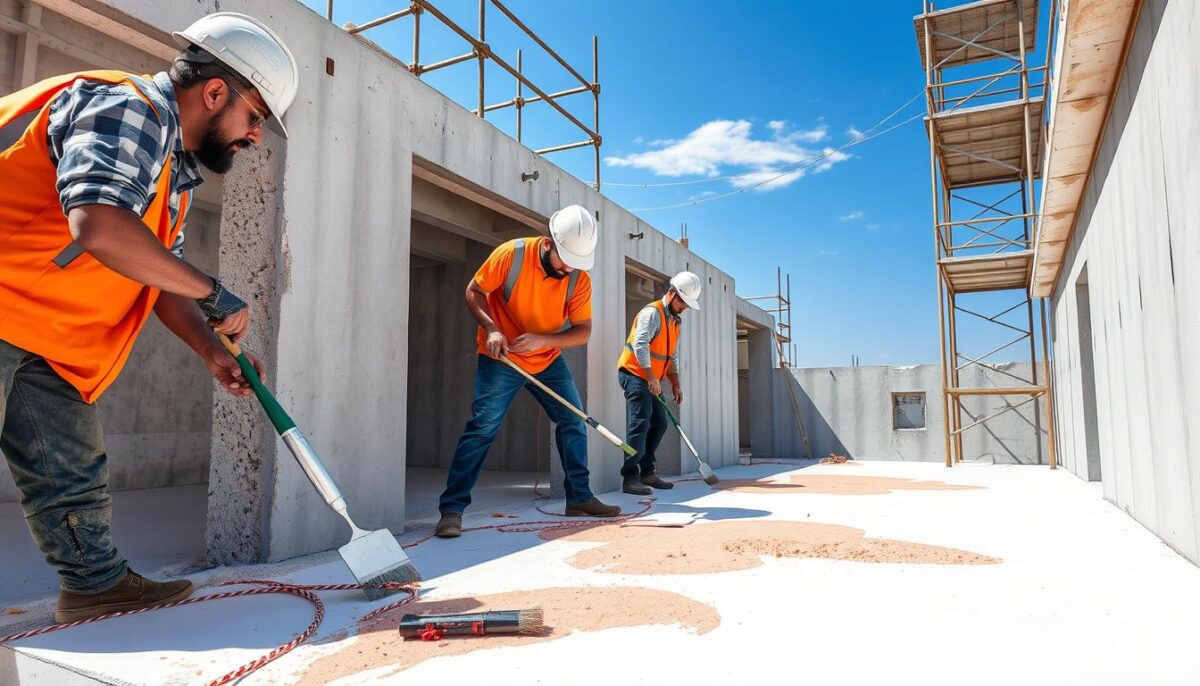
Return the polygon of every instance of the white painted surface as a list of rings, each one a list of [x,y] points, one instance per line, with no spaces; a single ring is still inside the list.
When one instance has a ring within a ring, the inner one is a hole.
[[[1003,558],[1002,564],[981,566],[872,564],[843,561],[765,558],[760,568],[718,574],[675,576],[613,575],[578,569],[563,563],[581,544],[540,541],[535,535],[473,532],[451,541],[435,540],[410,550],[415,564],[430,577],[424,585],[429,598],[535,589],[554,585],[641,586],[676,592],[716,607],[722,624],[702,637],[670,626],[621,628],[578,634],[538,645],[431,660],[378,683],[469,683],[486,673],[493,683],[664,684],[772,683],[784,676],[804,682],[846,684],[1032,683],[1193,685],[1200,661],[1194,647],[1200,638],[1200,571],[1100,497],[1097,488],[1067,474],[1036,467],[965,465],[950,471],[934,464],[877,462],[843,466],[812,466],[803,472],[937,479],[987,487],[972,491],[904,491],[875,496],[710,493],[700,482],[682,484],[659,501],[661,511],[703,512],[695,527],[730,518],[810,521],[860,527],[869,535],[953,547]],[[118,620],[24,641],[8,662],[0,651],[0,669],[26,669],[33,659],[55,661],[106,683],[172,685],[212,679],[291,636],[311,619],[310,607],[297,599],[267,597],[221,601]],[[372,607],[355,594],[324,593],[329,612],[316,640],[332,643],[305,646],[243,682],[249,684],[293,684],[315,658],[353,645],[354,638],[333,638]],[[281,567],[236,571],[304,582],[348,580],[345,569],[327,554]],[[766,465],[721,469],[723,479],[779,474],[791,468]],[[520,520],[545,518],[526,505]],[[466,525],[496,523],[479,515]],[[363,683],[364,674],[340,683]],[[614,495],[625,506],[635,498]]]
[[[1085,268],[1090,305],[1097,413],[1095,425],[1104,495],[1193,561],[1200,562],[1200,357],[1200,192],[1200,168],[1195,162],[1200,149],[1200,77],[1194,66],[1200,54],[1193,27],[1200,23],[1200,7],[1195,2],[1148,0],[1143,7],[1113,107],[1053,301],[1059,445],[1065,467],[1087,479],[1087,422],[1085,418],[1076,287]]]

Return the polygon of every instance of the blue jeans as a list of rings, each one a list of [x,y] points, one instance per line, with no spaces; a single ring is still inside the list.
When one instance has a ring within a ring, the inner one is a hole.
[[[116,585],[126,574],[129,566],[113,545],[111,537],[111,500],[107,491],[108,471],[97,407],[83,401],[78,391],[63,379],[40,357],[0,340],[0,416],[4,417],[0,445],[21,495],[21,504],[31,535],[49,563],[58,568],[61,588],[77,593],[100,593]]]
[[[448,474],[446,491],[441,495],[439,507],[441,513],[462,513],[471,501],[470,493],[482,470],[486,455],[502,425],[503,420],[514,397],[523,388],[527,388],[543,408],[555,426],[556,442],[565,473],[564,488],[568,502],[584,502],[592,499],[587,462],[587,440],[585,426],[580,418],[502,362],[480,354],[478,361],[472,416],[459,439]],[[577,407],[583,407],[569,367],[560,356],[547,368],[534,376],[541,382]]]
[[[668,419],[665,410],[651,393],[647,381],[624,370],[618,370],[618,380],[623,389],[627,404],[627,426],[626,441],[638,452],[633,456],[627,456],[621,469],[621,475],[625,477],[650,476],[655,473],[655,453],[668,427]]]

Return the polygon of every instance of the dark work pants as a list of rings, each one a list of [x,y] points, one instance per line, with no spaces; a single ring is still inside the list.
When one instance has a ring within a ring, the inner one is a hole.
[[[648,382],[624,370],[618,370],[618,378],[627,402],[627,426],[626,441],[637,451],[634,456],[625,458],[621,471],[622,476],[648,476],[655,473],[655,453],[668,427],[669,420],[663,407],[650,391]]]

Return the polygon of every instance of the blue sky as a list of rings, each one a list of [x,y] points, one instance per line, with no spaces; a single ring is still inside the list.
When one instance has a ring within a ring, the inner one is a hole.
[[[797,161],[843,145],[921,91],[924,83],[912,22],[920,1],[830,2],[792,1],[740,3],[672,0],[509,0],[505,4],[589,79],[592,34],[599,38],[603,182],[664,183],[748,173],[756,176],[661,188],[603,187],[605,194],[628,209],[653,208],[721,195],[794,167]],[[798,365],[846,365],[854,354],[865,364],[928,364],[938,361],[937,308],[930,208],[928,145],[920,120],[830,156],[798,178],[788,176],[756,189],[701,204],[635,213],[671,236],[686,222],[693,250],[735,277],[739,294],[746,296],[774,292],[776,266],[791,274]],[[517,48],[524,48],[526,73],[546,91],[564,90],[577,83],[489,5],[487,43],[513,63]],[[523,142],[536,148],[583,140],[583,136],[548,106],[532,104],[525,109]],[[427,75],[426,80],[459,102],[475,106],[477,69],[471,61]],[[422,24],[423,64],[468,52],[468,45],[427,18]],[[364,22],[405,6],[393,0],[338,0],[334,22]],[[408,62],[412,50],[411,19],[403,19],[365,34]],[[593,176],[590,148],[547,155],[552,161],[588,182]],[[487,103],[514,96],[515,80],[494,64],[487,67]],[[436,5],[470,31],[477,25],[477,4],[472,0],[442,0]],[[560,101],[588,125],[592,124],[592,98],[580,94]],[[511,109],[488,118],[511,135],[516,130]],[[924,112],[920,99],[888,124]],[[974,330],[964,326],[964,349],[970,349]],[[1019,346],[991,361],[1021,356]],[[325,0],[304,0],[324,14]]]

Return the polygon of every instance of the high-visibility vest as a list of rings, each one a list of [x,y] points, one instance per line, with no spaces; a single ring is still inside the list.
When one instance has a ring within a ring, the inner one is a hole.
[[[489,308],[496,325],[509,341],[524,333],[553,334],[565,332],[578,322],[572,322],[569,314],[570,306],[580,279],[590,278],[582,270],[573,270],[566,279],[553,279],[546,277],[539,263],[541,259],[541,242],[548,238],[521,238],[501,246],[497,250],[512,249],[512,261],[502,286],[488,295]],[[546,369],[562,352],[557,349],[546,349],[523,354],[509,352],[508,356],[526,371],[536,374]],[[486,354],[486,331],[480,326],[477,332],[478,353]]]
[[[0,239],[0,340],[42,357],[91,404],[117,378],[158,298],[159,290],[131,280],[107,268],[73,242],[56,187],[56,169],[50,158],[47,136],[51,101],[78,80],[128,85],[155,108],[128,73],[117,71],[88,71],[51,78],[0,99]],[[189,193],[183,196],[177,222],[171,224],[169,207],[171,159],[169,155],[156,184],[156,195],[141,219],[159,242],[168,249],[173,244],[186,216]]]
[[[681,322],[668,314],[662,300],[658,300],[644,307],[642,311],[651,310],[656,312],[660,322],[659,330],[649,345],[651,360],[651,371],[659,381],[665,377],[678,346]],[[634,341],[637,329],[636,317],[618,362],[618,369],[623,369],[643,379],[647,379],[647,372],[639,365],[634,352]]]

